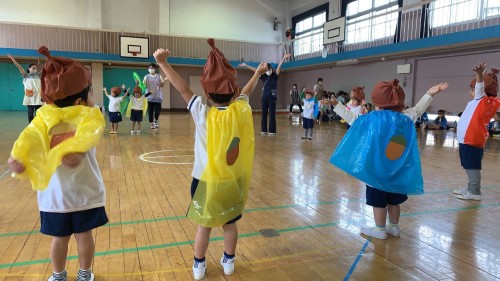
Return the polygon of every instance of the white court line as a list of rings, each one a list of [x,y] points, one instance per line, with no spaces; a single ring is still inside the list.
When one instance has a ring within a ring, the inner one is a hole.
[[[10,172],[11,172],[10,169],[7,169],[4,173],[0,175],[0,180],[2,178]]]
[[[161,156],[163,155],[157,156],[147,156],[149,155],[157,153],[165,152],[186,151],[194,151],[191,149],[178,149],[176,150],[166,150],[156,151],[145,153],[139,156],[139,159],[142,161],[156,164],[171,165],[189,165],[194,163],[194,159],[192,162],[166,162],[154,161],[148,159],[157,158],[167,158],[190,157],[194,157],[194,155],[171,155]]]

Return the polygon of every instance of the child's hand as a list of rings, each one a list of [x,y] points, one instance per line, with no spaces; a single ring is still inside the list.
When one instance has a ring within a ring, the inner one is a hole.
[[[288,53],[284,55],[283,60],[287,59],[287,58],[291,57],[291,53]]]
[[[16,160],[11,156],[8,160],[9,169],[14,173],[19,174],[24,172],[25,170],[25,166],[20,162]]]
[[[239,67],[244,67],[248,65],[244,62],[240,62],[242,63],[238,64]]]
[[[257,73],[261,75],[265,73],[266,73],[267,69],[267,63],[265,62],[261,62],[258,66],[256,70]]]
[[[486,66],[484,62],[481,63],[477,65],[475,65],[475,67],[473,69],[474,72],[479,75],[483,75],[486,71]]]
[[[62,164],[70,168],[74,168],[78,166],[82,160],[84,156],[84,153],[73,153],[67,155],[62,158]]]
[[[160,48],[156,50],[153,55],[156,61],[156,62],[160,63],[165,62],[170,55],[170,52],[167,48],[166,50],[161,48]]]
[[[105,88],[104,86],[103,91],[106,92],[107,90],[106,86]]]
[[[122,84],[121,87],[124,91],[126,87],[126,85],[124,84]]]
[[[431,96],[433,96],[440,92],[445,90],[447,89],[449,84],[443,82],[439,84],[432,87],[428,90],[428,94]]]

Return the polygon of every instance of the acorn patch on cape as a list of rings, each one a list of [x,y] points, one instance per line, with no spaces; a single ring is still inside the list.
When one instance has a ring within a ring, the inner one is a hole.
[[[76,132],[76,127],[75,125],[64,122],[60,122],[60,123],[51,128],[48,133],[51,138],[50,145],[51,149],[66,140],[74,136]]]
[[[386,152],[386,157],[391,160],[396,160],[400,158],[405,150],[407,142],[403,135],[394,135],[390,140],[389,144],[387,145]]]
[[[229,166],[233,165],[236,161],[239,155],[239,146],[240,140],[238,137],[234,137],[227,151],[226,157],[226,161]]]

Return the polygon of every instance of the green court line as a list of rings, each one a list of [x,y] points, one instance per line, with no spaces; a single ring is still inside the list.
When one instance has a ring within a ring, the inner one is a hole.
[[[331,205],[347,201],[351,202],[356,201],[365,201],[365,198],[354,198],[350,199],[346,199],[333,201],[328,201],[312,203],[304,204],[294,204],[278,206],[274,206],[254,208],[244,210],[244,213],[247,213],[259,211],[265,211],[278,209],[282,209],[320,205]],[[110,227],[126,225],[158,222],[174,220],[186,219],[186,216],[172,216],[168,217],[159,218],[140,220],[136,220],[120,222],[109,223],[101,227]],[[31,231],[20,232],[6,233],[0,233],[0,238],[3,237],[18,236],[25,235],[40,234],[40,230],[35,230]],[[430,195],[435,194],[450,193],[449,189],[444,191],[438,191],[426,192],[421,195],[416,195],[414,196]],[[500,188],[500,186],[489,186],[480,188],[484,189],[491,189]]]
[[[95,257],[104,256],[141,251],[166,248],[193,244],[194,240],[187,240],[189,241],[176,242],[164,244],[146,246],[140,247],[126,248],[95,253]],[[500,203],[496,204],[478,205],[461,208],[444,209],[440,210],[420,212],[410,213],[405,213],[401,214],[402,217],[423,215],[437,213],[441,213],[465,211],[471,210],[482,209],[493,207],[499,207]],[[277,232],[282,233],[298,231],[317,228],[337,226],[338,222],[331,222],[333,223],[328,223],[300,226],[282,229],[278,229]],[[25,266],[39,264],[50,263],[50,259],[41,259],[39,260],[35,260],[19,262],[4,264],[0,264],[0,269],[7,268]],[[258,232],[239,234],[239,238],[254,237],[261,234]],[[222,236],[210,238],[210,241],[221,241],[225,238]],[[78,256],[68,256],[67,260],[74,260],[78,258]]]

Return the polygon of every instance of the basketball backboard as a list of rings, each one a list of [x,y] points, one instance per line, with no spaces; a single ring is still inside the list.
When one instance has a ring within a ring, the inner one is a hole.
[[[325,45],[333,43],[341,42],[345,40],[345,17],[340,17],[329,21],[324,24],[324,35],[323,44]]]
[[[130,58],[138,58],[149,59],[149,38],[135,37],[124,36],[120,36],[120,56]]]

